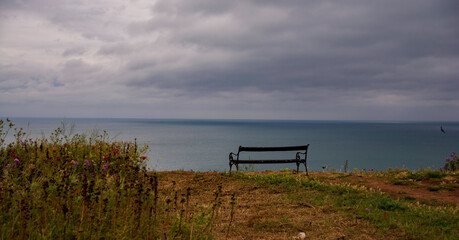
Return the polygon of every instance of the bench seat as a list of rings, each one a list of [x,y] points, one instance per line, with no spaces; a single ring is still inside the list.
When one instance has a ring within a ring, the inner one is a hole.
[[[272,164],[281,163],[295,163],[299,161],[296,159],[282,159],[278,160],[272,159],[268,159],[270,160],[238,160],[237,162],[241,164],[253,164],[262,163],[260,164],[267,163],[274,163]]]

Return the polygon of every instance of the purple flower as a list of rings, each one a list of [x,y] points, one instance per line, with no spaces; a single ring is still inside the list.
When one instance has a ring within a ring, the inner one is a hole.
[[[16,158],[16,159],[13,160],[16,162],[20,162],[20,160]]]
[[[75,161],[72,161],[73,164],[78,165],[79,163]]]
[[[6,167],[7,168],[11,167],[11,164],[7,164]]]
[[[87,159],[84,160],[87,166],[90,166],[89,160]]]
[[[365,210],[367,210],[370,214],[371,212],[369,208],[365,208]]]
[[[103,167],[105,169],[106,169],[110,166],[108,164],[104,164]]]

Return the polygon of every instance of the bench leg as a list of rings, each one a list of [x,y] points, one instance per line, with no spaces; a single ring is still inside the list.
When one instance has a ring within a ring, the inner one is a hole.
[[[308,174],[308,170],[307,165],[308,164],[304,163],[306,172],[306,175],[309,176]]]
[[[299,167],[300,163],[298,162],[296,163],[297,167],[297,173],[299,173]]]
[[[230,169],[229,167],[229,173],[231,176],[232,168],[232,164],[230,161],[229,165]]]

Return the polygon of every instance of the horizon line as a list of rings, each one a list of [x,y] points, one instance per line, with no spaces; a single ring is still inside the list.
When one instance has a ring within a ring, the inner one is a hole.
[[[366,119],[274,119],[252,118],[174,118],[160,117],[156,118],[150,117],[66,117],[68,116],[60,117],[52,116],[48,117],[36,116],[16,116],[10,117],[0,116],[0,119],[6,118],[13,119],[57,119],[61,120],[72,119],[100,119],[139,120],[159,120],[182,121],[286,121],[284,122],[293,121],[308,121],[341,122],[384,122],[388,123],[401,122],[430,122],[434,123],[439,122],[459,122],[459,120],[407,120],[385,119],[372,119],[374,120]]]

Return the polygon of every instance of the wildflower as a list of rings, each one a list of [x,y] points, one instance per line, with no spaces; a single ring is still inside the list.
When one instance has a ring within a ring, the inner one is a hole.
[[[54,149],[51,151],[54,153],[57,151]]]
[[[78,165],[78,162],[74,161],[72,161],[73,164]]]
[[[12,153],[12,157],[16,157],[16,154],[14,153]]]
[[[106,164],[102,166],[104,167],[102,168],[107,169],[109,165],[107,164]]]
[[[371,212],[369,208],[365,208],[365,211],[366,209],[369,213],[370,215]]]
[[[14,161],[19,163],[21,161],[19,159],[15,158]]]
[[[387,217],[387,214],[384,214],[384,217]]]
[[[86,159],[84,160],[87,166],[90,166],[90,163],[88,159]]]
[[[144,160],[147,158],[144,156],[141,157],[143,161]]]
[[[11,167],[11,164],[7,164],[6,167],[7,168]]]

